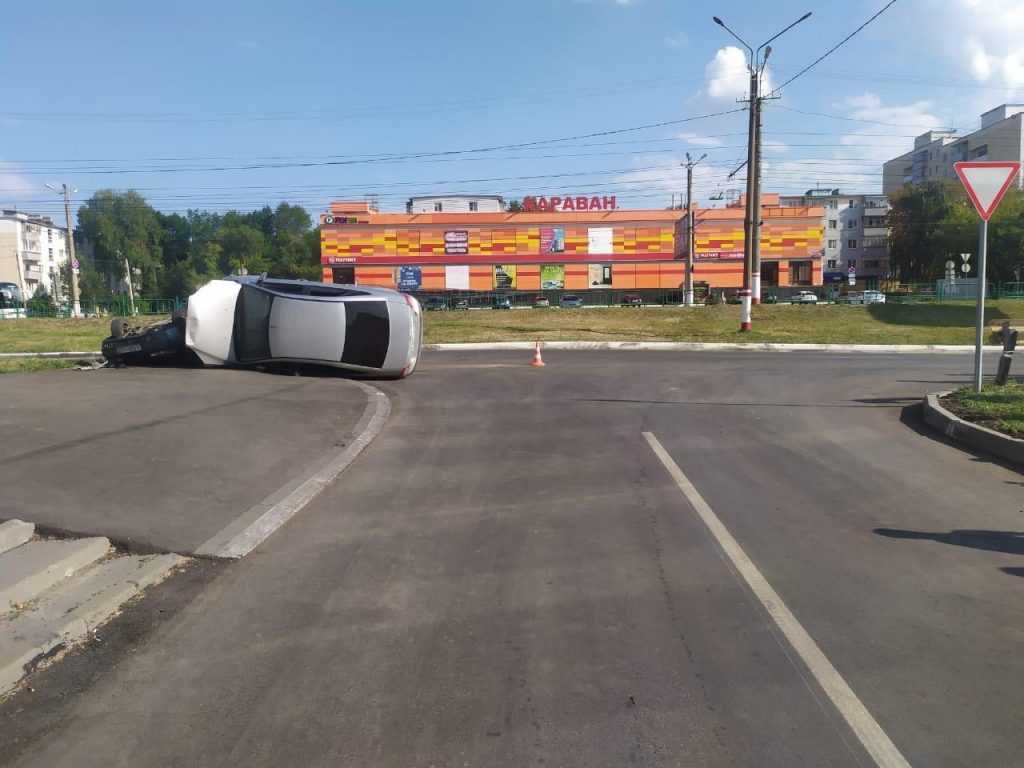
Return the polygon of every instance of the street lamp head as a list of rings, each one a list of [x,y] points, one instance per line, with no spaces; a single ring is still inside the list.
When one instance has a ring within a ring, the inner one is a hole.
[[[721,19],[717,16],[713,16],[713,21],[718,25],[723,27],[725,26]]]
[[[691,162],[691,154],[688,152],[685,153],[685,154],[687,161],[687,162]]]
[[[813,12],[808,12],[802,16],[798,21],[797,23],[799,23],[805,20],[811,16]]]
[[[771,45],[767,45],[765,49],[764,57],[762,63],[762,64],[766,63],[772,51]]]
[[[59,194],[59,192],[54,186],[49,183],[45,183],[45,186],[52,191]]]

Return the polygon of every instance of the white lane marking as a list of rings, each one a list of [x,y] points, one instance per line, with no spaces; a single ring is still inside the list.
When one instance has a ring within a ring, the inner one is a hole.
[[[857,737],[880,768],[911,768],[909,764],[877,722],[735,540],[653,433],[643,432],[643,436],[727,556],[792,646]]]

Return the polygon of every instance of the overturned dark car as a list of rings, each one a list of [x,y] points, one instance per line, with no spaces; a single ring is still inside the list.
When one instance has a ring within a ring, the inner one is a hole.
[[[143,326],[130,318],[116,318],[111,321],[111,335],[102,341],[101,352],[108,363],[115,365],[126,364],[145,364],[155,362],[179,363],[194,360],[185,345],[186,318],[184,308],[178,308],[169,320]]]

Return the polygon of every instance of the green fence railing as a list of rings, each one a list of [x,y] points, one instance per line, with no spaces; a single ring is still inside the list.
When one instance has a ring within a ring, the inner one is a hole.
[[[179,298],[140,298],[132,302],[126,296],[81,304],[82,314],[87,317],[118,317],[168,315],[185,303]],[[71,306],[58,305],[30,300],[26,302],[6,300],[0,306],[0,319],[35,317],[67,318],[71,316]]]

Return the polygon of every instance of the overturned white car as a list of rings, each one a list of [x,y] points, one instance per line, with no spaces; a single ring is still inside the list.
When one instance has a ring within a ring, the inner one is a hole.
[[[204,284],[188,300],[185,343],[206,365],[246,365],[276,361],[320,364],[359,372],[401,378],[412,373],[418,361],[422,335],[421,307],[414,297],[384,288],[330,284],[250,276],[234,276]]]
[[[217,366],[252,365],[278,362],[323,365],[375,376],[399,378],[412,374],[418,362],[422,336],[421,304],[413,297],[388,289],[251,276],[231,276],[204,284],[191,296],[184,311],[177,311],[172,319],[146,328],[127,328],[123,318],[114,319],[111,336],[102,345],[104,357],[112,363],[143,363],[159,358],[176,357],[188,348],[205,364]]]

